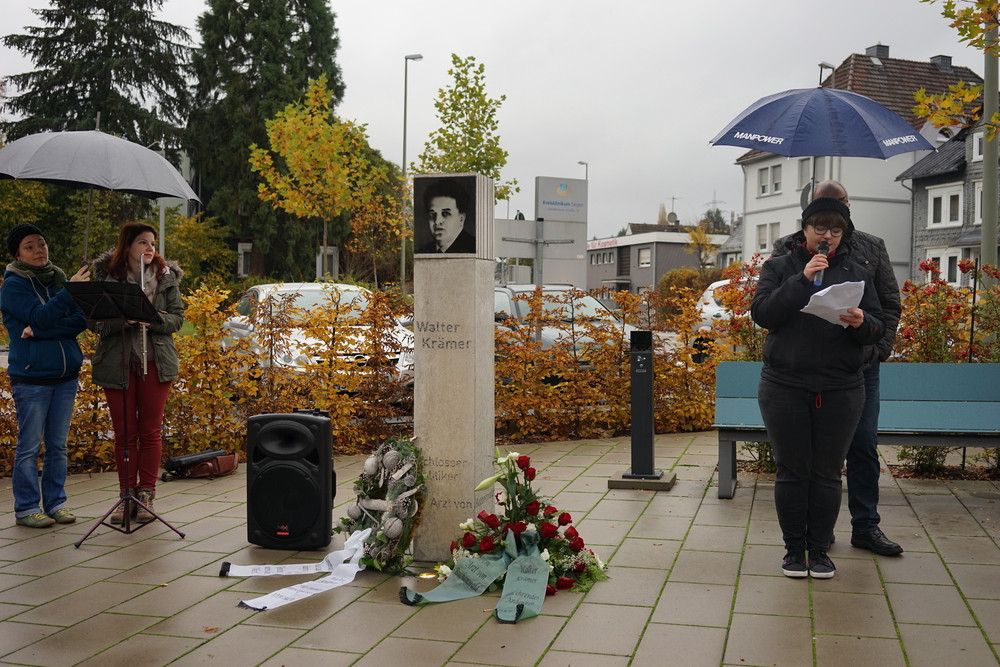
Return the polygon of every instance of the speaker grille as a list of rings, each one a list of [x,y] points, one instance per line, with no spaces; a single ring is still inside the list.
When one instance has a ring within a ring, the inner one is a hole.
[[[256,445],[254,449],[252,462],[258,462],[267,458],[282,460],[296,460],[305,459],[316,465],[318,464],[318,452],[316,446],[316,436],[314,430],[302,423],[288,419],[283,419],[269,422],[261,426],[256,438]]]
[[[249,499],[250,509],[256,521],[257,527],[265,535],[278,539],[299,539],[316,523],[322,503],[318,502],[319,491],[314,480],[304,473],[301,467],[285,465],[275,463],[261,472],[256,479],[254,492]]]

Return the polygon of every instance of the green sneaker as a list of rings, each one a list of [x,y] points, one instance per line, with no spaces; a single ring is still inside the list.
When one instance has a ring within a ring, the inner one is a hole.
[[[51,526],[55,524],[56,520],[41,513],[35,513],[16,519],[16,525],[25,526],[35,528],[42,528]]]
[[[72,512],[64,508],[60,508],[48,516],[57,522],[55,523],[62,524],[69,524],[76,521],[76,517],[72,513]]]

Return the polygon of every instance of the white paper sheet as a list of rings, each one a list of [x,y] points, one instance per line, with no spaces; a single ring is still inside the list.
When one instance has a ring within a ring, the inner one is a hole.
[[[813,294],[808,304],[802,308],[802,312],[814,315],[834,324],[847,328],[848,324],[840,320],[840,315],[847,315],[850,308],[857,308],[864,294],[864,282],[849,282],[832,285]]]

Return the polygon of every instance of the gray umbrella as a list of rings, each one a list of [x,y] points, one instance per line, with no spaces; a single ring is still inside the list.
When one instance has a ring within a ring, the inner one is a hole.
[[[96,130],[86,131],[49,132],[30,135],[17,140],[0,149],[0,177],[33,180],[76,187],[91,187],[134,194],[149,198],[170,197],[200,201],[181,175],[162,155],[137,144]]]
[[[172,197],[201,202],[182,176],[162,155],[137,144],[96,130],[86,131],[46,132],[26,136],[14,141],[0,149],[0,178],[25,179],[80,188],[93,188],[130,193],[149,198]],[[89,236],[89,213],[85,235]]]

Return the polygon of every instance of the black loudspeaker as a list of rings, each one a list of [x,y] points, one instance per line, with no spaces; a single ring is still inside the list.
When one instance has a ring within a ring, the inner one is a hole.
[[[247,443],[248,479],[247,488],[248,499],[247,514],[248,542],[268,548],[294,550],[314,550],[330,545],[332,529],[332,502],[335,492],[335,477],[332,458],[332,430],[330,418],[316,411],[285,414],[266,414],[253,416],[248,420]]]

